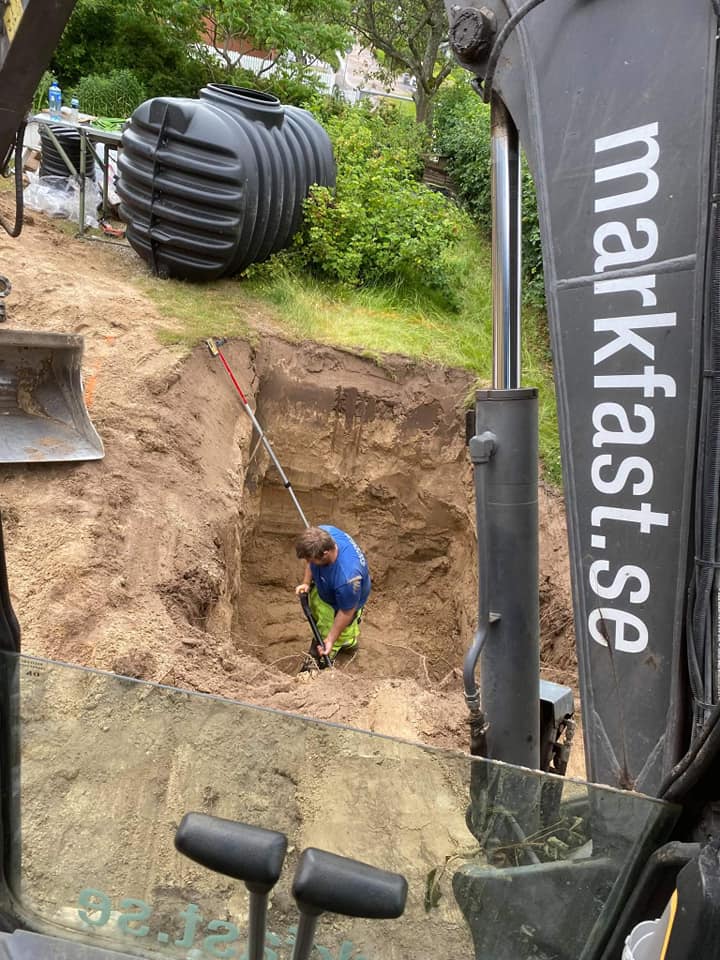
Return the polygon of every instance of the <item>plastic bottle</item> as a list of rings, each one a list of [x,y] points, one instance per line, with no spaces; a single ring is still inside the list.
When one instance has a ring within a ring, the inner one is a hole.
[[[69,118],[69,122],[75,124],[79,123],[79,101],[75,96],[71,100],[71,104]]]
[[[49,111],[51,120],[58,121],[62,119],[61,109],[62,105],[62,96],[61,89],[54,78],[49,89],[48,97],[49,103]]]

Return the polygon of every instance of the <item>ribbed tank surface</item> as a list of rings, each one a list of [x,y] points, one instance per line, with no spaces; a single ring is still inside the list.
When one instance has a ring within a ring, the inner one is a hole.
[[[41,146],[41,161],[39,174],[41,177],[54,176],[68,178],[71,172],[50,136],[48,134],[45,127],[41,124],[40,128]],[[80,169],[80,157],[81,153],[80,136],[77,126],[53,123],[48,125],[57,141],[78,173]],[[95,166],[92,151],[88,148],[86,152],[85,163],[85,175],[91,179],[94,175]]]
[[[122,135],[117,190],[121,200],[120,215],[127,224],[127,240],[158,275],[200,281],[233,274],[285,247],[300,225],[303,203],[312,184],[335,185],[335,166],[330,141],[324,129],[306,110],[284,105],[272,95],[227,85],[211,84],[200,91],[199,99],[155,98],[138,107]]]

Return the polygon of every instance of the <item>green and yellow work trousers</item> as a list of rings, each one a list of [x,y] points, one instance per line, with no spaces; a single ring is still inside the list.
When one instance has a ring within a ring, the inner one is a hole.
[[[320,598],[314,583],[309,592],[309,606],[321,636],[325,639],[331,629],[335,616],[335,610]],[[343,630],[334,644],[330,653],[330,658],[334,659],[340,649],[351,649],[357,646],[360,629],[360,624],[363,608],[359,608],[351,624]]]

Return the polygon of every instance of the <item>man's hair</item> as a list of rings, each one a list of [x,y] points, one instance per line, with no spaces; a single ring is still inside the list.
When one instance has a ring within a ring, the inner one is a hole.
[[[332,550],[336,545],[335,541],[327,531],[319,527],[308,527],[298,536],[295,546],[296,550],[296,554],[299,559],[312,560],[320,559],[326,551]]]

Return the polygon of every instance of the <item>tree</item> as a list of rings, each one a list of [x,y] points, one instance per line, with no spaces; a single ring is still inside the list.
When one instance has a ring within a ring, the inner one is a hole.
[[[53,56],[52,69],[65,89],[74,87],[80,79],[89,75],[106,75],[118,70],[132,70],[148,96],[194,96],[208,78],[208,66],[200,62],[193,46],[198,37],[198,18],[195,10],[183,9],[183,3],[172,3],[168,0],[79,0]]]
[[[208,3],[197,0],[198,15],[204,18],[207,40],[230,70],[234,64],[233,49],[243,43],[260,50],[271,51],[279,58],[292,59],[305,64],[314,60],[323,60],[337,66],[337,51],[347,47],[351,39],[342,22],[348,18],[349,9],[347,0],[265,0],[216,0]]]
[[[276,59],[295,61],[301,66],[319,58],[337,63],[337,52],[349,45],[351,38],[342,21],[348,18],[348,0],[183,0],[79,0],[56,52],[53,68],[65,86],[73,85],[89,74],[102,74],[119,69],[131,69],[142,83],[149,96],[195,96],[202,85],[212,79],[231,81],[236,58],[231,51],[241,41],[249,47],[271,51]],[[207,46],[214,48],[220,59],[208,55]]]
[[[414,96],[417,122],[426,124],[431,132],[434,99],[441,85],[453,69],[453,62],[444,53],[447,36],[447,22],[443,0],[355,0],[350,24],[356,35],[374,50],[382,53],[390,73],[408,72],[416,79],[416,88]]]

